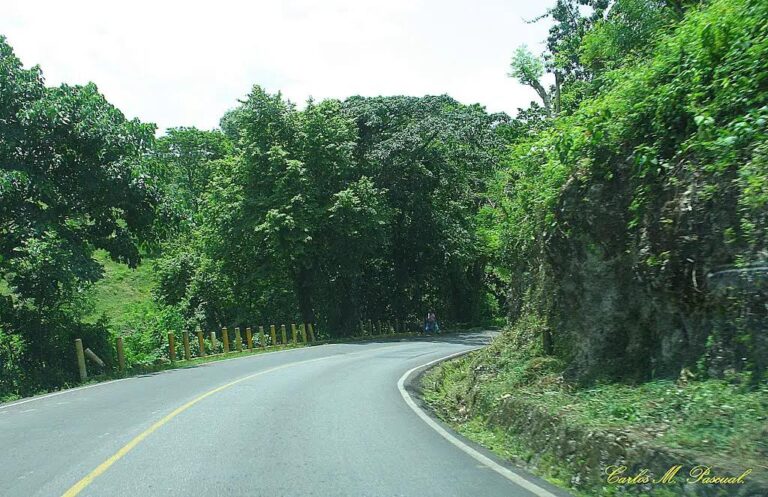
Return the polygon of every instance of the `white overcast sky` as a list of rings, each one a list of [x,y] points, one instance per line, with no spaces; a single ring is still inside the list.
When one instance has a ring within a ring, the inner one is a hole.
[[[157,124],[160,130],[174,126],[217,127],[220,117],[246,95],[253,84],[260,84],[270,91],[280,91],[300,106],[308,97],[341,99],[351,96],[449,94],[461,102],[484,104],[490,112],[503,111],[513,115],[537,95],[506,76],[513,50],[524,42],[536,53],[541,53],[548,26],[544,21],[531,25],[524,22],[544,12],[551,2],[531,0],[348,0],[218,1],[142,0],[123,2],[72,0],[2,0],[0,28],[25,66],[40,65],[49,85],[95,82],[108,99],[128,116]]]

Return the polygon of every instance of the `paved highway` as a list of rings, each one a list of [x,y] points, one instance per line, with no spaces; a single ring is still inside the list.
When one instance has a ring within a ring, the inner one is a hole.
[[[489,334],[463,334],[430,339],[317,346],[258,355],[126,379],[0,406],[0,495],[12,497],[263,496],[389,496],[440,497],[463,496],[548,497],[565,495],[547,484],[513,470],[487,452],[462,441],[419,410],[408,391],[407,372],[428,362],[483,345],[489,338]]]

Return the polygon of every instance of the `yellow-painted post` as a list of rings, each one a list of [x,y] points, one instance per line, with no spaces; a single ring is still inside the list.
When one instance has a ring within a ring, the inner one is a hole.
[[[183,335],[183,344],[184,350],[185,360],[189,361],[191,358],[191,351],[190,347],[189,332],[184,330]]]
[[[254,346],[253,345],[253,338],[252,331],[251,327],[247,327],[246,330],[246,343],[248,350],[253,350]]]
[[[307,337],[306,326],[303,322],[300,326],[301,335],[303,343],[306,344],[307,342]]]
[[[169,352],[169,357],[171,362],[174,362],[176,357],[175,356],[175,336],[173,332],[169,332],[168,334]]]
[[[295,346],[297,343],[297,328],[295,324],[291,324],[291,330],[292,342]]]
[[[76,359],[78,364],[79,374],[81,381],[85,381],[87,378],[87,373],[84,354],[83,345],[81,339],[76,339],[75,342],[76,355]]]
[[[120,372],[125,371],[125,358],[123,338],[118,336],[116,340],[116,345],[118,360],[118,368]]]
[[[242,339],[239,326],[238,328],[237,326],[235,329],[235,339],[236,345],[235,347],[238,352],[242,352]]]
[[[217,339],[215,331],[212,331],[210,335],[211,335],[211,342],[212,354],[217,354],[218,352],[218,346]]]
[[[265,348],[266,346],[266,340],[264,330],[264,328],[261,324],[259,327],[259,344],[261,348]]]
[[[314,327],[312,323],[309,323],[308,326],[309,335],[310,339],[311,342],[315,342]]]
[[[227,354],[230,350],[229,343],[228,329],[224,326],[221,331],[222,332],[223,352],[223,353]]]
[[[270,325],[270,333],[271,343],[272,347],[277,345],[275,325]]]
[[[199,356],[202,357],[206,357],[205,344],[203,333],[202,331],[198,329],[196,333],[197,333],[198,342],[199,348]]]
[[[287,340],[286,327],[283,323],[281,326],[281,345],[285,345],[287,344]]]

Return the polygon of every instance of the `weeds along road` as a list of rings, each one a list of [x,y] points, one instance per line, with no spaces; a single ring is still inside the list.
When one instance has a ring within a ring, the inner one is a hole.
[[[127,379],[0,407],[0,495],[12,497],[136,496],[419,496],[542,496],[563,495],[531,477],[528,490],[509,476],[447,438],[417,411],[397,383],[408,370],[437,359],[483,345],[490,337],[489,333],[453,335],[430,339],[317,346],[211,363]]]

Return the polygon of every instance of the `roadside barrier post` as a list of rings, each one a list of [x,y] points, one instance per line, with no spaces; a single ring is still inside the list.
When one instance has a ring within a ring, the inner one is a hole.
[[[84,382],[87,378],[87,373],[84,354],[82,340],[77,338],[75,341],[76,357],[78,365],[80,380]]]
[[[270,333],[271,343],[272,347],[277,345],[276,334],[275,325],[270,325]]]
[[[190,347],[189,332],[184,330],[183,335],[183,343],[185,360],[189,361],[191,358],[191,351]]]
[[[121,336],[116,339],[116,345],[118,360],[118,370],[121,372],[125,371],[125,357],[123,339]]]
[[[206,355],[205,349],[205,345],[203,333],[199,328],[196,333],[197,334],[199,349],[199,356],[201,357],[205,357]]]
[[[376,335],[382,335],[382,324],[380,320],[378,320],[376,326]]]
[[[309,335],[310,339],[311,342],[315,342],[314,328],[312,323],[309,323],[308,326]]]
[[[369,318],[368,323],[368,335],[373,335],[373,324],[371,320]]]
[[[254,346],[253,345],[253,338],[252,331],[251,327],[247,327],[246,330],[246,341],[247,349],[249,350],[253,350]]]
[[[281,345],[287,345],[287,340],[286,327],[283,323],[281,326]]]
[[[263,325],[259,325],[259,344],[261,348],[266,348],[266,342]]]
[[[235,337],[236,347],[235,347],[238,352],[242,352],[242,339],[239,326],[238,328],[237,326],[235,329]]]
[[[300,326],[301,335],[303,343],[306,344],[307,342],[307,336],[306,327],[305,323],[302,323]]]
[[[211,331],[211,340],[212,354],[216,354],[218,351],[218,345],[215,331]]]
[[[169,358],[171,362],[175,362],[175,336],[173,332],[169,332],[168,334],[169,354]]]
[[[292,342],[295,346],[297,343],[297,330],[296,325],[292,323],[291,326],[291,332]]]
[[[223,349],[223,353],[228,353],[230,349],[229,345],[229,341],[228,330],[226,327],[223,327],[221,331],[222,335]]]
[[[88,358],[102,368],[105,368],[105,364],[102,359],[97,356],[90,348],[86,348],[84,352],[86,357]]]

